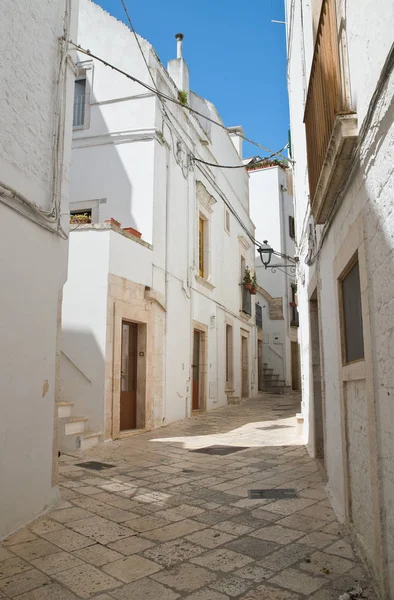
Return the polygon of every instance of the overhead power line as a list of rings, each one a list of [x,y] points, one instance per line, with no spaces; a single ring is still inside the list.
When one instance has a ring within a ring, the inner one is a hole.
[[[225,130],[229,133],[229,129],[222,123],[213,119],[170,96],[149,85],[105,60],[97,55],[93,54],[89,49],[86,49],[70,40],[68,42],[80,52],[94,59],[117,72],[123,75],[127,78],[137,83],[159,97],[173,103],[190,112],[199,116]],[[274,151],[235,131],[235,135],[257,147],[275,156],[279,156],[290,163],[293,161],[279,152]]]

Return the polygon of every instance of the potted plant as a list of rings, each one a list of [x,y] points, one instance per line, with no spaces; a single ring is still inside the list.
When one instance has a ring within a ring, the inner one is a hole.
[[[115,226],[120,228],[121,224],[120,222],[113,218],[111,218],[106,220],[105,219],[104,223],[107,223]]]
[[[293,301],[289,303],[290,307],[294,308],[298,307],[297,306],[296,302],[293,302]]]
[[[245,267],[245,268],[243,280],[243,284],[245,289],[250,291],[252,288],[252,280],[249,267]]]
[[[75,214],[75,213],[70,215],[70,224],[87,224],[91,223],[91,216],[87,213],[81,213]]]
[[[251,281],[252,287],[250,290],[250,294],[252,295],[256,295],[257,283],[257,281],[256,274],[254,274]]]

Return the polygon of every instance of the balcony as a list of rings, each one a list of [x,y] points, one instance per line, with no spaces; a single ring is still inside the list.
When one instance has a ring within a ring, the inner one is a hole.
[[[325,223],[348,168],[357,137],[357,117],[351,109],[342,74],[341,55],[341,43],[338,33],[335,0],[323,0],[321,13],[317,32],[306,103],[304,118],[306,134],[311,210],[317,224]]]

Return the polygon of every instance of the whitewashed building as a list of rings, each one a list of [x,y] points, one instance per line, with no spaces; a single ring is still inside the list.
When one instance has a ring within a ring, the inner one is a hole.
[[[0,213],[3,226],[0,241],[1,264],[0,323],[0,538],[6,536],[56,503],[59,497],[56,484],[57,448],[57,416],[55,405],[57,394],[57,360],[60,325],[62,288],[67,276],[68,188],[68,169],[71,151],[71,133],[74,74],[66,42],[69,36],[75,35],[78,12],[77,2],[60,0],[27,3],[22,0],[3,0],[1,4],[0,33]]]
[[[250,194],[250,206],[251,216],[256,228],[256,239],[260,242],[268,241],[269,245],[282,256],[273,256],[269,265],[266,269],[256,251],[255,268],[258,286],[256,300],[262,311],[263,339],[263,371],[260,378],[260,388],[269,391],[300,390],[299,348],[297,332],[298,328],[298,321],[296,274],[294,259],[295,251],[294,239],[295,235],[292,189],[292,171],[279,161],[266,160],[248,169]]]
[[[326,473],[331,501],[337,514],[348,526],[383,598],[394,599],[394,402],[394,121],[394,48],[393,44],[394,6],[392,0],[349,2],[342,0],[286,1],[288,72],[295,204],[296,236],[300,257],[298,278],[304,425],[309,451],[319,459]]]
[[[64,422],[62,444],[64,448],[86,447],[106,439],[117,438],[135,431],[154,428],[189,416],[193,410],[212,409],[257,392],[257,342],[253,299],[242,287],[242,272],[254,263],[253,226],[249,216],[248,177],[245,169],[223,169],[198,162],[195,158],[217,165],[242,165],[239,127],[230,132],[166,100],[164,106],[156,94],[80,52],[76,90],[71,183],[71,213],[85,216],[89,223],[71,225],[69,278],[64,291],[61,376]],[[182,35],[177,36],[177,58],[169,62],[168,72],[159,61],[151,45],[92,2],[83,0],[81,4],[78,43],[84,48],[174,99],[184,96],[188,104],[211,119],[221,121],[214,106],[190,90],[188,69],[182,54]]]

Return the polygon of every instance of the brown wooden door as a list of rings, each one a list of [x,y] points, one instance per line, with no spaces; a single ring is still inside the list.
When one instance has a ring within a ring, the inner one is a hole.
[[[263,390],[263,344],[262,340],[258,340],[258,390],[261,391]]]
[[[291,342],[291,360],[292,382],[292,389],[296,391],[300,391],[300,366],[299,351],[299,347],[297,342]]]
[[[137,352],[138,330],[138,324],[122,321],[122,342],[121,365],[121,383],[120,406],[120,430],[128,430],[136,428],[136,401],[137,379]]]
[[[200,331],[194,330],[193,345],[193,350],[192,379],[193,377],[192,386],[192,410],[197,410],[200,408],[199,389],[200,367],[200,350],[201,336]]]

